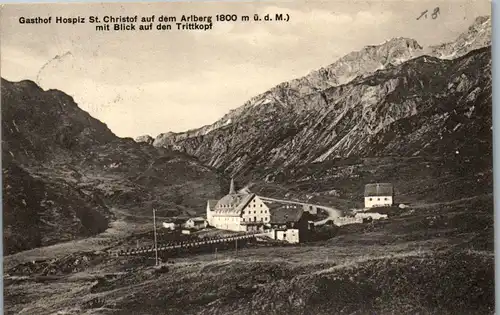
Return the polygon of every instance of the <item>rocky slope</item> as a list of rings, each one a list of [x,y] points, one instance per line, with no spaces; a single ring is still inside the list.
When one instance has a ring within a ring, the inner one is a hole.
[[[203,166],[195,159],[184,154],[155,148],[147,144],[139,144],[131,139],[116,137],[105,125],[80,109],[71,97],[57,90],[44,91],[32,81],[12,82],[2,79],[1,85],[2,107],[2,155],[3,183],[4,253],[9,254],[21,250],[50,244],[96,233],[106,229],[109,221],[113,219],[112,207],[118,207],[132,216],[149,215],[152,206],[157,207],[159,216],[172,216],[204,211],[204,201],[221,193],[218,176],[211,168]]]
[[[341,121],[343,116],[353,114],[351,102],[364,103],[363,108],[371,108],[394,90],[403,87],[400,83],[405,79],[397,76],[406,74],[397,72],[408,68],[400,66],[409,60],[419,57],[429,56],[419,61],[441,64],[445,67],[445,61],[437,60],[429,57],[460,57],[475,49],[489,45],[491,36],[491,19],[487,17],[478,17],[468,30],[451,43],[423,48],[415,40],[406,38],[395,38],[377,46],[368,46],[359,51],[350,53],[327,67],[314,71],[307,76],[283,83],[253,98],[242,106],[233,110],[213,124],[182,133],[167,133],[158,135],[153,144],[158,147],[166,147],[196,155],[206,162],[216,167],[221,167],[222,160],[248,159],[246,155],[255,153],[248,153],[243,150],[237,155],[222,153],[232,144],[224,144],[222,139],[247,128],[246,121],[262,126],[272,121],[281,125],[277,133],[278,138],[287,137],[297,142],[299,137],[290,134],[301,132],[306,133],[300,125],[311,119],[319,119],[318,126],[330,123],[336,124]],[[390,122],[405,117],[412,113],[402,114],[396,99],[392,99],[392,110],[397,111],[396,115],[389,114]],[[373,76],[376,81],[382,74],[386,76],[385,82],[375,86],[368,83],[367,76]],[[381,126],[391,122],[380,125],[370,125],[364,132],[368,134],[376,133]],[[270,155],[288,155],[269,143],[265,150],[275,149]],[[325,116],[333,114],[338,115],[332,122],[325,121]],[[336,132],[342,129],[346,131],[348,126],[337,125]],[[365,88],[352,89],[355,84],[359,86],[363,81]],[[326,156],[321,152],[315,159],[323,160]],[[335,151],[331,142],[323,146]],[[409,111],[408,105],[403,105],[403,111]],[[424,75],[409,71],[409,75]],[[413,61],[411,65],[418,66],[418,62]],[[256,137],[266,137],[257,132]],[[315,151],[307,154],[311,155],[319,153]],[[391,72],[394,77],[387,77]],[[434,69],[438,72],[444,69]],[[240,141],[232,140],[235,144]]]
[[[149,144],[153,144],[154,140],[155,139],[148,135],[142,135],[144,136],[140,136],[135,139],[136,142],[141,143],[143,142]]]
[[[212,166],[230,173],[243,174],[259,169],[278,170],[282,168],[320,162],[338,157],[398,155],[402,156],[425,155],[439,155],[454,156],[457,151],[462,155],[491,152],[491,54],[489,48],[483,48],[453,60],[444,60],[427,56],[422,56],[388,69],[380,70],[368,77],[355,79],[347,84],[331,88],[291,100],[286,104],[274,101],[262,106],[254,106],[243,111],[231,123],[203,135],[191,136],[187,134],[171,137],[169,145],[177,145]]]

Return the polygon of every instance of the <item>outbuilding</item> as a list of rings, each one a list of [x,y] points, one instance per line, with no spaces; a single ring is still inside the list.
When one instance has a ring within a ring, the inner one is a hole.
[[[389,207],[393,205],[394,200],[394,192],[393,185],[389,183],[374,183],[365,185],[364,198],[365,209],[376,207]]]

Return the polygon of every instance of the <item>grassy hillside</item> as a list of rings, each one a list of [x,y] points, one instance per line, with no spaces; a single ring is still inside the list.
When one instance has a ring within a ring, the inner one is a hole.
[[[39,252],[38,263],[29,263],[33,258],[26,253],[8,257],[5,263],[5,296],[6,314],[51,314],[58,311],[62,314],[336,314],[493,314],[494,300],[494,274],[492,200],[491,195],[453,203],[429,204],[408,208],[386,221],[340,227],[335,236],[329,240],[293,246],[240,248],[237,253],[233,250],[182,257],[170,257],[166,272],[154,272],[152,257],[135,258],[129,257],[112,258],[101,253],[76,250],[71,256],[60,254],[56,260],[49,251]],[[19,271],[28,278],[14,276]]]

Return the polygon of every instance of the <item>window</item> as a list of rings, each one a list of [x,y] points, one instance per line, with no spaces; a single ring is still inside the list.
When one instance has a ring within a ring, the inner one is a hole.
[[[254,222],[256,222],[257,221],[257,217],[254,217]]]
[[[372,198],[369,198],[369,201],[372,201]]]
[[[286,233],[283,233],[283,238],[286,238]]]
[[[309,209],[312,210],[314,208],[311,206],[309,206]]]
[[[377,198],[377,201],[380,201],[380,198]]]
[[[242,221],[245,222],[245,218],[243,218]]]
[[[262,207],[262,204],[260,204],[260,207]]]
[[[386,197],[383,199],[386,201],[389,199]]]

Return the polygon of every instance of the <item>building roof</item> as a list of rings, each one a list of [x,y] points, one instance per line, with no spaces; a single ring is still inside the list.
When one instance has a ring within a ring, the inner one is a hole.
[[[365,190],[364,195],[365,197],[372,196],[392,196],[393,194],[393,185],[389,183],[371,183],[373,184],[369,184],[365,185]]]
[[[239,216],[242,210],[253,198],[256,194],[228,194],[218,201],[215,207],[214,215],[237,215]]]
[[[284,202],[272,201],[265,201],[266,206],[269,208],[271,216],[270,219],[270,223],[283,224],[293,222],[298,222],[301,218],[304,213],[304,209],[302,205],[296,204],[292,204]]]
[[[238,194],[234,193],[236,194],[230,194],[226,195],[219,200],[216,205],[217,210],[219,208],[236,207],[242,202],[244,198],[248,196],[247,194]]]

